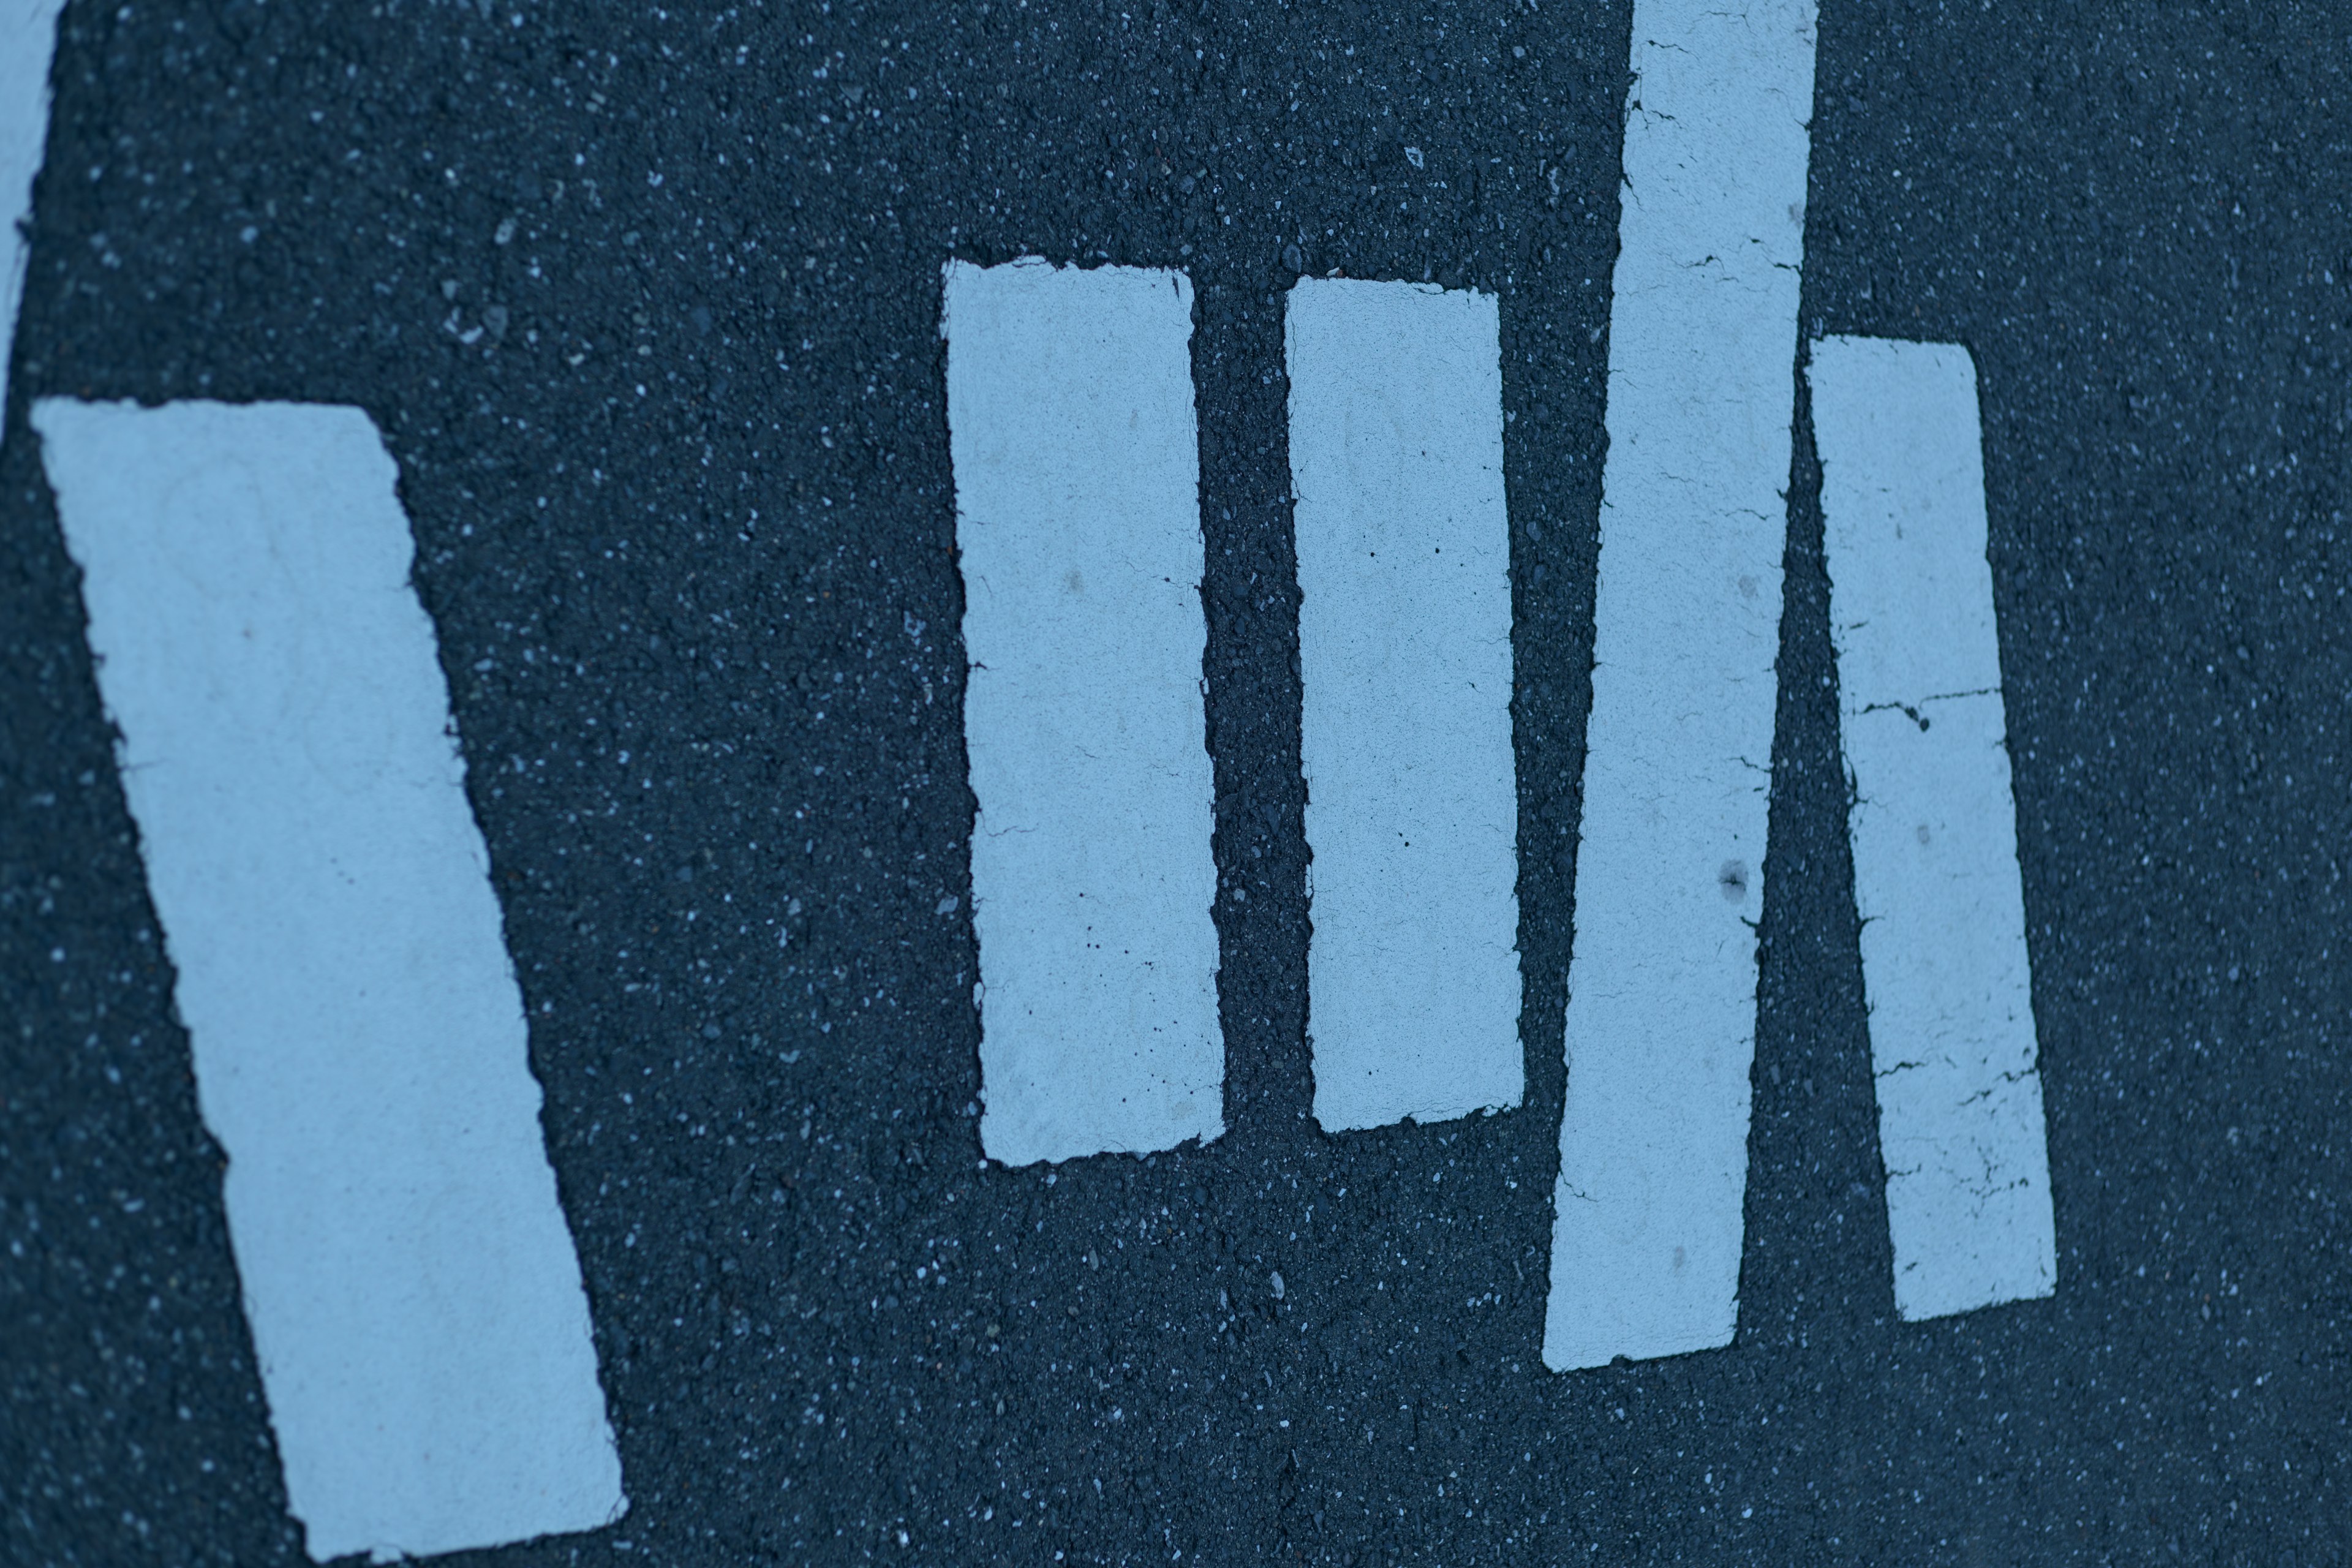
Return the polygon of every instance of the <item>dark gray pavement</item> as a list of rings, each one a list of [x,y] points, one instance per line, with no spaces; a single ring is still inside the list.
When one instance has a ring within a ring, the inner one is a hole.
[[[303,1561],[283,1496],[170,987],[83,641],[75,581],[26,420],[36,396],[352,402],[385,433],[418,541],[581,1255],[632,1510],[621,1525],[462,1560],[655,1563],[2334,1563],[2347,1559],[2347,360],[2352,354],[2352,14],[2333,6],[1823,5],[1802,328],[1961,342],[1981,374],[1996,579],[2059,1240],[2056,1298],[1906,1326],[1894,1318],[1836,738],[1816,474],[1801,422],[1792,501],[1739,1337],[1731,1348],[1563,1376],[1541,1368],[1629,7],[132,4],[68,6],[0,468],[0,1561],[131,1565]],[[1230,1133],[1206,1149],[981,1169],[940,265],[1032,253],[1185,268],[1196,286]],[[1307,1118],[1306,904],[1280,294],[1300,270],[1427,279],[1501,297],[1517,610],[1528,1097],[1521,1110],[1469,1123],[1323,1137]]]

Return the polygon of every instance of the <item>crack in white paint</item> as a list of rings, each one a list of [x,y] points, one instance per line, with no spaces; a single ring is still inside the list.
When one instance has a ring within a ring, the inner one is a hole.
[[[1913,1321],[2053,1292],[2055,1285],[2054,1232],[1985,507],[1976,374],[1962,346],[1832,337],[1815,343],[1808,374],[1822,478],[1822,506],[1846,765],[1854,787],[1849,818],[1898,1313]]]
[[[1769,771],[1774,714],[1798,295],[1813,71],[1814,7],[1805,0],[1769,0],[1735,15],[1670,0],[1637,0],[1623,163],[1626,187],[1612,300],[1601,556],[1565,1046],[1568,1081],[1543,1358],[1558,1370],[1727,1344],[1736,1326],[1756,999],[1755,921],[1762,907]],[[1727,899],[1722,868],[1741,867]]]

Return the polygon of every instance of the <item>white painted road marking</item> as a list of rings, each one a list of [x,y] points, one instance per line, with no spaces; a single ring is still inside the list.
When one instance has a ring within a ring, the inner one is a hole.
[[[1755,923],[1760,914],[1773,719],[1814,43],[1814,6],[1801,0],[1720,7],[1683,0],[1636,0],[1619,263],[1614,277],[1592,710],[1589,722],[1566,1034],[1568,1077],[1544,1360],[1557,1370],[1727,1344],[1736,1328],[1756,1000]]]
[[[1330,1131],[1444,1119],[1517,1104],[1523,1092],[1516,859],[1517,795],[1511,723],[1511,591],[1504,480],[1498,309],[1494,296],[1406,283],[1308,279],[1294,287],[1288,300],[1289,447],[1296,500],[1307,838],[1312,854],[1308,1016],[1318,1122]]]
[[[973,915],[981,963],[982,1148],[1010,1165],[1120,1151],[1155,1151],[1223,1132],[1223,1049],[1216,986],[1213,793],[1202,688],[1205,639],[1190,285],[1182,273],[1107,267],[1086,271],[1026,261],[994,268],[948,265],[942,322],[969,675],[964,723],[977,815],[972,837]]]
[[[2053,1292],[2054,1235],[1984,502],[1976,372],[1964,346],[1832,337],[1815,344],[1808,377],[1818,447],[1844,755],[1855,787],[1850,826],[1899,1315],[1913,1321]]]
[[[391,459],[364,413],[344,407],[185,403],[155,409],[45,400],[33,410],[69,550],[79,566],[102,696],[121,737],[121,772],[190,1037],[204,1120],[226,1150],[226,1211],[289,1498],[312,1556],[428,1554],[601,1526],[625,1509],[578,1264],[543,1146],[525,1024],[480,835],[467,803],[434,632],[408,581],[414,550]]]
[[[42,163],[50,104],[48,83],[62,0],[0,0],[0,422],[5,420],[15,328],[25,284],[30,244],[21,226],[30,214],[34,184]]]

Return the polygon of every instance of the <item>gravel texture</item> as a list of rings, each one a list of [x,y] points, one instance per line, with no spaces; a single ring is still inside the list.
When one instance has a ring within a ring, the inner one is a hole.
[[[1815,471],[1801,419],[1792,492],[1739,1341],[1683,1359],[1553,1376],[1538,1363],[1591,638],[1625,4],[934,5],[72,4],[0,458],[0,1556],[14,1563],[298,1563],[182,1035],[28,420],[35,396],[325,400],[362,406],[382,427],[418,541],[456,714],[530,1016],[548,1142],[583,1259],[632,1507],[621,1524],[461,1560],[527,1564],[2342,1562],[2347,715],[2345,363],[2352,272],[2340,6],[1823,6],[1802,330],[1961,341],[1982,377],[1988,492],[2057,1216],[2053,1299],[1922,1325],[1896,1322],[1860,986]],[[983,1170],[940,267],[1038,255],[1184,268],[1196,289],[1229,1132],[1207,1148]],[[1527,1095],[1522,1109],[1465,1122],[1325,1137],[1307,1120],[1307,925],[1281,293],[1300,272],[1429,279],[1500,296],[1516,605]]]

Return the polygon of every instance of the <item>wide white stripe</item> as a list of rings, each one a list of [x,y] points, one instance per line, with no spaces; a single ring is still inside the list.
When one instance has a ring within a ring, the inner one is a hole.
[[[1633,83],[1625,130],[1621,250],[1614,279],[1592,710],[1588,727],[1566,1037],[1568,1080],[1544,1358],[1560,1369],[1727,1344],[1736,1327],[1764,858],[1814,45],[1814,7],[1805,0],[1762,0],[1742,6],[1638,0],[1632,21]]]
[[[625,1508],[574,1251],[544,1149],[523,1015],[479,831],[468,807],[434,632],[408,581],[413,552],[392,461],[365,414],[348,407],[185,403],[155,409],[45,400],[33,410],[69,550],[81,568],[93,652],[187,1029],[204,1120],[226,1150],[226,1211],[289,1498],[312,1555],[433,1553],[602,1525]]]
[[[1400,282],[1305,280],[1289,294],[1286,337],[1300,616],[1302,743],[1312,885],[1308,1028],[1315,1068],[1315,1116],[1325,1129],[1370,1128],[1410,1118],[1425,1121],[1517,1104],[1523,1092],[1516,859],[1517,795],[1510,710],[1512,649],[1497,306],[1494,296]]]
[[[34,184],[42,163],[50,104],[48,83],[62,0],[0,0],[0,421],[5,421],[15,329],[25,284],[29,246],[22,223],[30,214]]]
[[[977,813],[971,842],[973,914],[981,963],[982,1144],[990,1157],[1015,1164],[1117,1151],[1153,1151],[1222,1132],[1223,1039],[1217,1007],[1212,772],[1206,747],[1197,438],[1191,366],[1192,291],[1182,273],[1114,268],[1078,271],[1027,261],[987,268],[950,263],[945,279],[948,405],[970,671],[963,720]]]
[[[1849,817],[1898,1312],[1916,1321],[2053,1290],[2054,1234],[1987,533],[1975,366],[1964,346],[1833,337],[1815,344],[1809,374],[1822,498],[1843,749],[1855,793]]]

